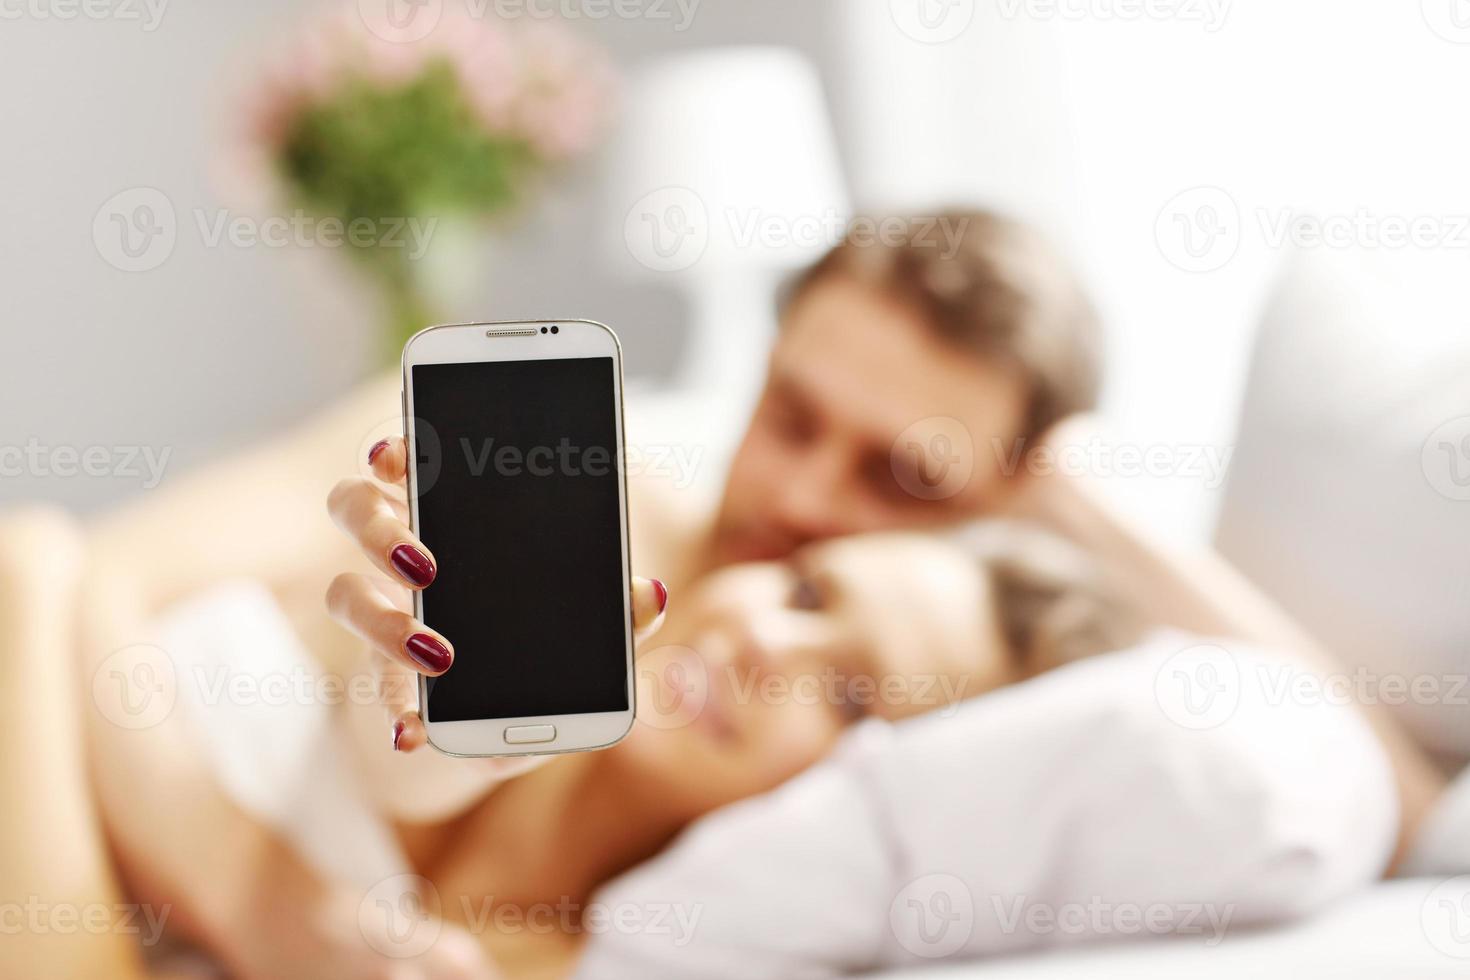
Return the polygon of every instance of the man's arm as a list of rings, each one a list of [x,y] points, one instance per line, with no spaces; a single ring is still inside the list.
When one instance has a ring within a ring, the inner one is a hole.
[[[1044,476],[1022,476],[1012,501],[1012,512],[1050,527],[1094,554],[1122,590],[1150,620],[1206,636],[1231,636],[1292,656],[1321,675],[1342,672],[1343,665],[1290,616],[1217,553],[1209,549],[1186,550],[1171,545],[1127,517],[1110,502],[1096,480],[1054,472]],[[1394,864],[1399,862],[1445,786],[1444,776],[1392,717],[1377,705],[1361,705],[1361,709],[1393,762],[1402,817],[1400,836]],[[1092,417],[1076,417],[1059,424],[1043,441],[1046,446],[1082,445],[1095,438],[1099,428]]]

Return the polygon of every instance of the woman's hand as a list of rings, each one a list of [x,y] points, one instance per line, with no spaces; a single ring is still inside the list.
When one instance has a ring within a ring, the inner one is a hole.
[[[454,655],[452,642],[413,617],[411,592],[427,588],[437,575],[433,556],[408,527],[406,496],[406,446],[401,436],[376,443],[369,452],[369,463],[378,482],[361,477],[346,478],[335,486],[328,498],[328,509],[338,528],[351,537],[388,580],[350,572],[339,574],[328,587],[327,603],[331,616],[381,654],[378,695],[391,716],[393,747],[400,752],[412,752],[427,741],[416,707],[417,675],[438,676],[450,669]],[[635,628],[641,638],[657,629],[667,602],[667,589],[657,580],[634,578],[633,611]]]

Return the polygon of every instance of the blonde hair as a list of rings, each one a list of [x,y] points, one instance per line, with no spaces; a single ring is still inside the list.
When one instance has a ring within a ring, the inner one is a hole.
[[[1147,621],[1113,583],[1100,564],[1080,548],[1056,534],[1026,522],[996,519],[977,522],[958,533],[959,542],[980,564],[988,579],[999,628],[1024,675],[1031,676],[1081,659],[1137,645],[1148,629]]]

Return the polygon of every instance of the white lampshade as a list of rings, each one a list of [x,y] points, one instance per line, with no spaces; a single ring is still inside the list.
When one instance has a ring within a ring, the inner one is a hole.
[[[650,414],[663,438],[699,443],[712,461],[737,437],[759,388],[776,323],[775,291],[783,273],[815,261],[841,239],[851,212],[818,76],[811,63],[794,51],[772,47],[735,47],[701,50],[657,60],[636,73],[628,87],[624,122],[611,159],[603,256],[615,275],[634,282],[661,281],[675,285],[689,296],[691,313],[670,395],[684,399],[678,412],[656,411],[657,402],[643,401]]]
[[[652,274],[725,275],[737,268],[779,271],[811,262],[839,239],[851,211],[818,75],[808,60],[793,50],[775,47],[732,47],[700,50],[655,60],[633,74],[625,98],[625,120],[612,156],[609,230],[622,233],[608,254],[618,271],[635,276]]]

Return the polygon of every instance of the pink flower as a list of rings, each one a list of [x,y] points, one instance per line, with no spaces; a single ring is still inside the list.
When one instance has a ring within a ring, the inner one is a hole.
[[[506,32],[489,23],[461,14],[447,17],[436,30],[436,53],[447,59],[454,68],[463,88],[463,94],[479,120],[491,132],[503,132],[510,126],[512,106],[516,98],[519,83],[512,41]]]
[[[544,24],[526,30],[518,37],[517,53],[520,64],[520,95],[514,111],[514,126],[542,156],[555,161],[585,152],[601,136],[616,99],[616,74],[603,51],[552,25]]]
[[[590,149],[605,130],[616,96],[616,74],[604,52],[557,25],[542,23],[514,31],[493,17],[474,17],[457,5],[448,5],[429,34],[394,36],[391,26],[374,22],[370,30],[352,0],[309,19],[299,34],[266,64],[242,105],[243,124],[228,169],[249,173],[268,173],[304,110],[330,101],[344,84],[363,80],[390,90],[413,83],[432,63],[445,62],[452,68],[476,121],[488,134],[525,141],[539,157],[550,162],[566,160]]]

